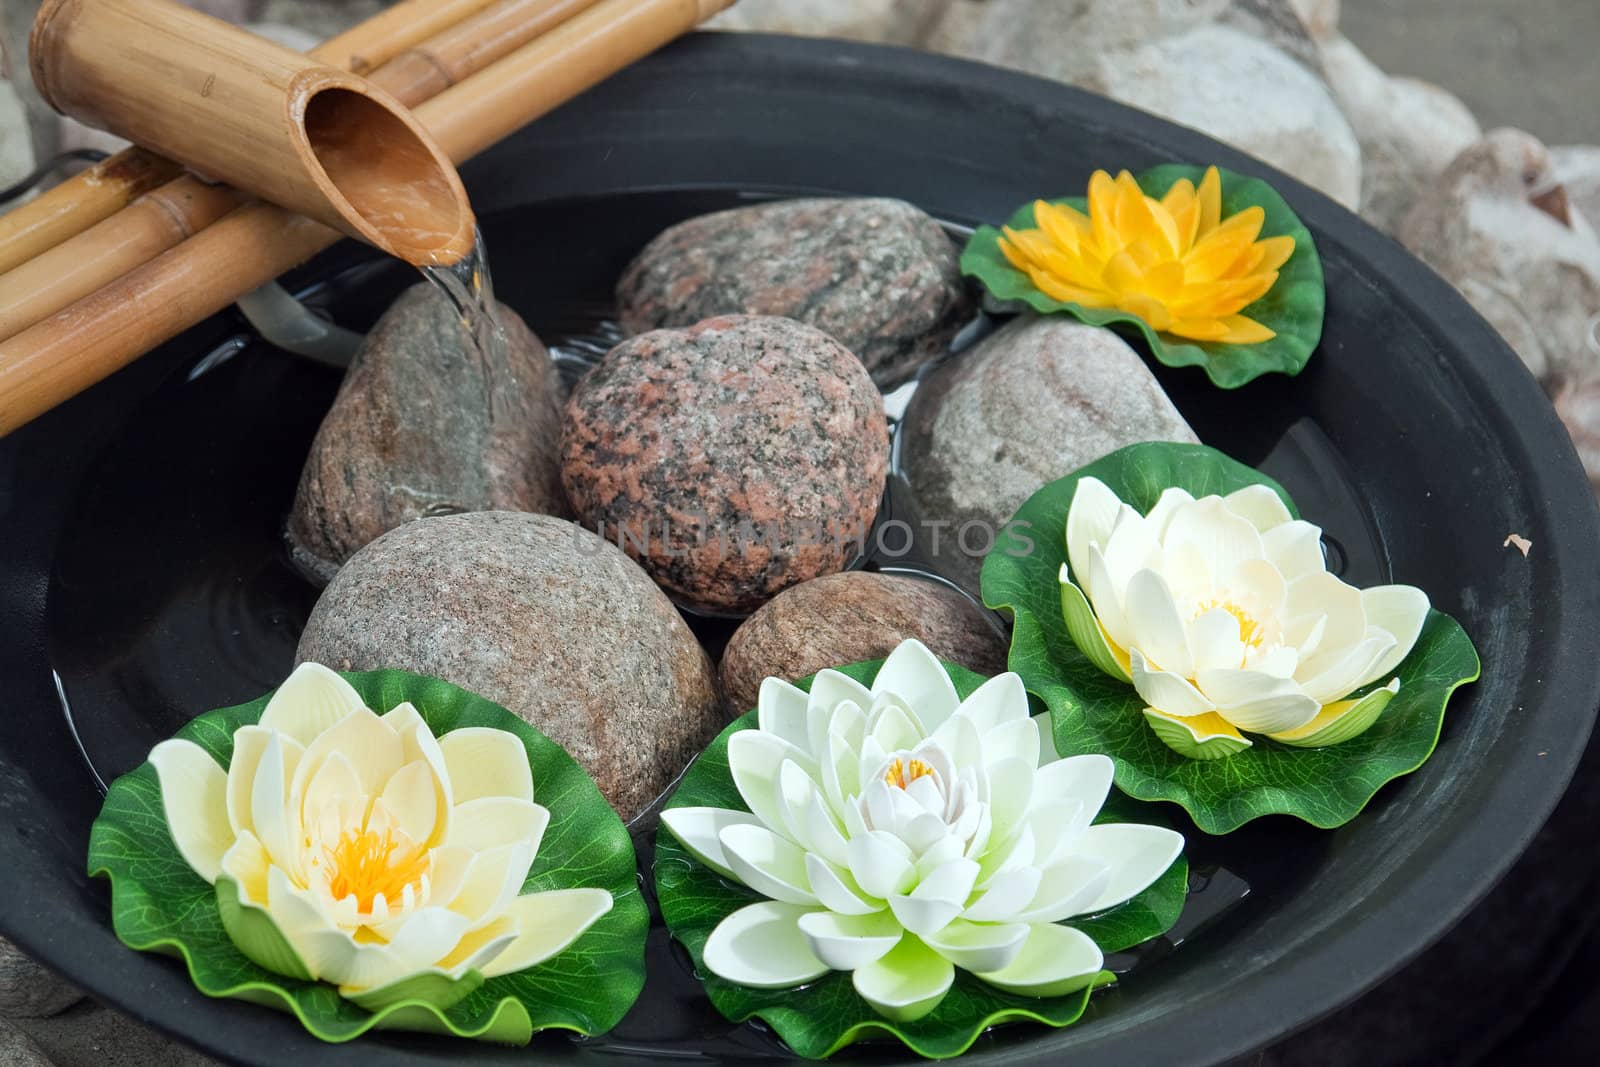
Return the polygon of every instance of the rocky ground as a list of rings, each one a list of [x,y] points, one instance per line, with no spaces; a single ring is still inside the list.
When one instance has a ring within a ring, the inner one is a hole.
[[[1055,77],[1192,125],[1273,163],[1353,208],[1435,267],[1495,325],[1546,387],[1600,485],[1600,169],[1600,147],[1576,143],[1595,135],[1590,112],[1600,83],[1592,53],[1600,37],[1600,7],[1591,0],[1345,0],[1342,17],[1338,0],[745,0],[718,21],[725,28],[814,33],[922,47]],[[1460,985],[1482,962],[1455,937],[1423,958],[1410,975],[1326,1025],[1254,1062],[1400,1062],[1413,1042],[1465,1021],[1474,1034],[1455,1062],[1475,1062],[1518,1020],[1504,1011],[1493,1034],[1470,1021],[1496,1012],[1495,1002]],[[0,940],[0,1065],[196,1064],[209,1062],[76,993]],[[0,0],[0,187],[69,147],[113,147],[111,138],[50,114],[25,79],[24,40],[38,0]],[[299,48],[382,8],[383,0],[200,0],[196,5]],[[1518,927],[1501,922],[1523,890],[1538,902],[1525,916],[1564,908],[1581,893],[1579,880],[1555,887],[1525,864],[1467,924],[1484,945],[1526,950]],[[734,707],[744,707],[757,667],[732,680],[741,660],[813,610],[802,587],[771,602],[721,668]],[[682,660],[681,685],[704,733],[714,704],[711,667],[660,598],[659,655]],[[994,408],[1012,352],[966,368],[1001,381],[979,404],[964,378],[923,399],[950,396],[926,421],[1008,423]],[[863,643],[924,623],[878,609],[879,591],[864,575],[833,579],[856,599]],[[996,654],[970,626],[968,605],[946,591],[922,591],[948,619],[922,637],[968,648],[977,658]],[[486,554],[526,551],[531,538],[555,536],[539,523],[499,518],[516,536],[488,531],[481,539]],[[511,488],[485,486],[473,506],[522,506],[542,485],[524,478]],[[411,514],[401,509],[321,554],[344,557]],[[1580,787],[1568,799],[1547,837],[1592,815],[1595,799]],[[899,324],[872,324],[885,353],[868,368],[890,375],[898,361]],[[947,303],[935,269],[921,332],[943,322]],[[727,309],[699,309],[683,323],[648,300],[635,310],[650,321],[678,325]],[[541,364],[529,405],[556,410]],[[1173,412],[1171,425],[1138,429],[1135,434],[1182,437],[1188,431]],[[590,724],[574,707],[568,744],[580,748]],[[459,600],[500,596],[462,584]],[[646,776],[668,776],[676,755]],[[1545,1014],[1578,1009],[1553,999]],[[525,651],[531,664],[548,658],[535,647]],[[430,453],[418,462],[449,465]],[[638,681],[618,676],[619,692]]]

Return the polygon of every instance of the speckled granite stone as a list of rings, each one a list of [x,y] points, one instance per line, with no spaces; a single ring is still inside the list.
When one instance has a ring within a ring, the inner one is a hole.
[[[307,623],[296,656],[343,670],[397,668],[442,678],[500,703],[561,744],[586,768],[625,819],[648,805],[724,724],[713,666],[671,603],[621,551],[571,523],[541,514],[482,512],[417,520],[388,533],[356,554],[327,587]]]
[[[369,334],[317,435],[304,468],[287,533],[297,563],[312,576],[325,582],[353,553],[388,530],[425,515],[501,508],[568,515],[556,468],[562,394],[557,368],[540,342],[511,308],[498,306],[506,344],[494,346],[488,364],[469,345],[461,322],[449,301],[429,285],[418,284],[400,296]]]
[[[923,522],[948,522],[955,535],[943,538],[939,561],[942,571],[976,592],[982,557],[991,542],[989,532],[1002,528],[1026,499],[1045,484],[1123,446],[1144,441],[1196,442],[1197,438],[1136,353],[1112,331],[1088,326],[1064,316],[1023,316],[932,374],[914,396],[902,428],[901,461]]]
[[[8,940],[0,937],[0,1017],[41,1017],[59,1013],[83,998],[84,994],[52,971],[33,960]]]
[[[26,1034],[3,1021],[0,1021],[0,1067],[52,1067],[50,1061],[38,1047]]]
[[[649,244],[626,270],[617,288],[618,316],[629,331],[688,326],[710,316],[736,313],[787,316],[819,328],[853,351],[881,385],[897,381],[925,360],[942,352],[973,310],[958,267],[958,250],[935,221],[911,204],[892,199],[800,199],[733,209],[691,219],[666,230]]]
[[[887,429],[880,396],[857,358],[825,333],[789,319],[723,315],[685,330],[655,330],[619,344],[577,385],[568,404],[563,438],[562,477],[568,497],[583,524],[628,550],[669,594],[694,609],[723,613],[747,613],[792,584],[841,570],[857,551],[881,501],[888,461]]]
[[[917,638],[937,655],[987,676],[1004,671],[1008,644],[984,611],[959,592],[936,582],[902,575],[852,571],[808,581],[783,592],[746,620],[729,640],[719,668],[728,707],[738,714],[755,706],[761,682],[770,675],[793,681],[825,668],[884,657],[905,639]]]

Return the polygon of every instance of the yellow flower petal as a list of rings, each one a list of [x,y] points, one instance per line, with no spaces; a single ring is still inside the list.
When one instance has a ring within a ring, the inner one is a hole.
[[[1227,333],[1227,327],[1221,322],[1215,319],[1186,319],[1173,322],[1165,332],[1193,340],[1209,341],[1222,339]]]
[[[1158,331],[1167,330],[1173,321],[1169,311],[1159,300],[1144,294],[1129,294],[1124,296],[1120,304],[1121,309],[1138,316],[1152,328]]]
[[[1258,241],[1256,246],[1264,250],[1264,257],[1253,269],[1259,272],[1276,271],[1291,258],[1295,248],[1295,239],[1291,236],[1284,235],[1264,238]]]
[[[484,796],[508,796],[530,801],[534,800],[534,789],[526,749],[514,735],[495,729],[470,727],[451,731],[439,739],[439,748],[443,753],[457,806]]]
[[[1121,248],[1122,244],[1113,219],[1116,197],[1115,183],[1108,173],[1102,170],[1091,175],[1088,190],[1088,211],[1095,241],[1106,254],[1111,255]]]
[[[1114,299],[1110,294],[1100,291],[1082,288],[1065,283],[1045,272],[1034,268],[1030,268],[1026,271],[1037,288],[1051,298],[1060,301],[1078,303],[1086,307],[1097,308],[1113,306]]]
[[[1041,230],[1053,241],[1066,250],[1077,254],[1081,242],[1092,240],[1092,228],[1087,218],[1069,206],[1051,204],[1042,200],[1035,203],[1035,220]]]
[[[1216,166],[1207,168],[1197,192],[1197,197],[1200,207],[1200,215],[1196,240],[1208,234],[1218,226],[1221,220],[1220,174]]]
[[[1253,344],[1272,339],[1276,336],[1276,332],[1262,324],[1243,315],[1231,315],[1222,320],[1228,331],[1220,339],[1223,343],[1234,344]]]

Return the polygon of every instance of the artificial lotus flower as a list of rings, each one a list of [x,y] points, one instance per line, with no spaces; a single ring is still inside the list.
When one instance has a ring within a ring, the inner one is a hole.
[[[1091,308],[1114,308],[1137,316],[1154,330],[1197,341],[1244,345],[1270,340],[1276,332],[1241,312],[1271,289],[1296,246],[1292,236],[1259,237],[1266,213],[1256,205],[1223,219],[1221,213],[1221,184],[1217,167],[1209,167],[1197,189],[1189,179],[1178,180],[1159,200],[1146,195],[1126,170],[1113,179],[1106,171],[1096,171],[1089,181],[1086,214],[1067,205],[1038,201],[1034,204],[1035,228],[1019,230],[1006,227],[998,245],[1006,259],[1050,298]]]
[[[768,677],[759,692],[758,727],[733,733],[727,746],[731,777],[750,811],[686,807],[663,811],[662,823],[701,863],[769,898],[731,913],[714,929],[703,950],[706,968],[728,981],[758,988],[790,988],[835,971],[851,971],[854,988],[878,1013],[895,1021],[914,1021],[937,1008],[960,966],[996,988],[1033,997],[1063,996],[1092,984],[1104,961],[1093,939],[1062,921],[1103,911],[1135,896],[1162,875],[1182,849],[1182,837],[1169,829],[1137,824],[1091,825],[1112,783],[1112,763],[1099,754],[1060,759],[1030,711],[1022,680],[1012,672],[990,679],[962,702],[938,659],[915,639],[896,647],[868,689],[836,670],[816,674],[809,695],[784,681]]]
[[[1148,706],[1144,716],[1162,740],[1189,757],[1219,758],[1251,745],[1244,732],[1263,734],[1294,746],[1319,747],[1348,740],[1370,728],[1400,687],[1398,678],[1356,700],[1351,694],[1389,675],[1412,650],[1430,609],[1423,591],[1403,584],[1357,589],[1326,571],[1319,527],[1292,517],[1278,494],[1264,484],[1198,499],[1178,487],[1165,490],[1147,516],[1141,515],[1093,476],[1078,481],[1066,523],[1068,563],[1061,571],[1062,598],[1069,631],[1080,650],[1104,672],[1131,683]]]
[[[165,740],[151,752],[171,836],[186,863],[215,887],[224,924],[240,952],[274,973],[335,983],[343,996],[372,1011],[398,1000],[425,996],[442,1009],[486,978],[530,968],[562,951],[612,907],[611,893],[599,888],[574,888],[520,895],[551,814],[535,802],[527,753],[518,737],[497,729],[464,727],[436,739],[411,703],[403,703],[381,716],[369,709],[348,682],[324,666],[302,663],[271,699],[258,722],[236,730],[231,765],[225,770],[199,746],[181,739]]]

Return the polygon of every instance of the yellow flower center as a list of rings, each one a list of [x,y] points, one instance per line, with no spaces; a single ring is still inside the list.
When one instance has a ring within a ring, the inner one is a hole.
[[[417,886],[428,869],[429,857],[425,851],[417,847],[402,833],[387,828],[381,833],[364,827],[347,831],[333,847],[324,849],[329,868],[329,889],[334,901],[355,895],[359,912],[370,912],[376,897],[381,893],[391,905],[400,902],[406,886]]]
[[[1211,166],[1197,188],[1187,179],[1178,180],[1159,201],[1146,195],[1126,170],[1115,179],[1098,170],[1089,181],[1086,215],[1066,205],[1035,202],[1035,229],[1014,230],[1007,226],[998,245],[1012,266],[1026,273],[1037,288],[1051,298],[1089,308],[1113,308],[1136,315],[1156,330],[1187,339],[1247,345],[1271,339],[1276,332],[1239,312],[1266,294],[1278,279],[1278,269],[1291,257],[1296,243],[1290,235],[1258,239],[1266,215],[1261,207],[1253,205],[1223,220],[1219,172]]]
[[[919,778],[933,774],[933,770],[929,765],[918,759],[910,759],[908,765],[898,757],[894,757],[883,775],[886,784],[904,790],[913,782]]]

